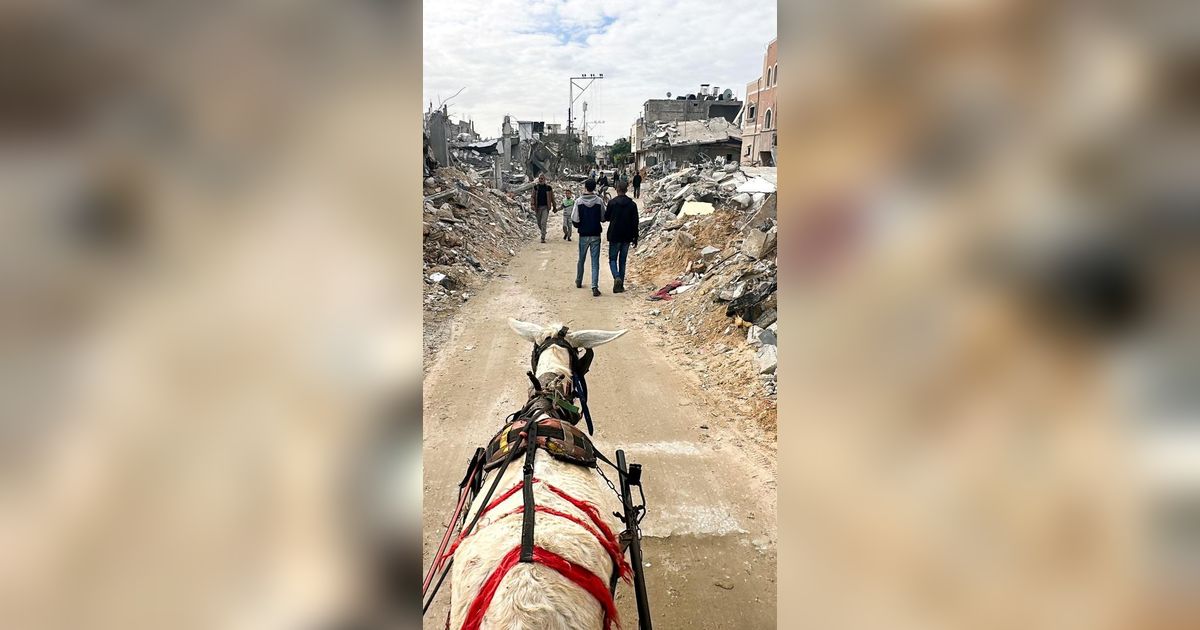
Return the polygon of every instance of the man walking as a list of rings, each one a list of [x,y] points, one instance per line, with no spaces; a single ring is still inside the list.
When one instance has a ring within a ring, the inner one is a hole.
[[[608,222],[607,239],[609,243],[609,265],[614,280],[613,293],[623,293],[627,257],[630,246],[637,247],[639,220],[637,204],[625,194],[629,185],[623,180],[617,182],[615,186],[617,196],[607,204],[604,220]]]
[[[636,171],[632,179],[634,198],[640,198],[640,188],[642,181],[642,176],[640,171]]]
[[[532,199],[531,202],[537,218],[538,226],[540,230],[542,243],[546,243],[547,222],[551,207],[555,202],[553,189],[547,184],[545,174],[538,175],[538,183],[534,186]]]
[[[572,224],[579,230],[579,251],[577,267],[576,288],[582,288],[585,257],[590,251],[591,263],[591,288],[594,297],[601,294],[598,288],[599,274],[599,263],[601,232],[601,224],[604,220],[605,206],[603,199],[595,194],[596,184],[595,180],[586,180],[585,185],[586,193],[575,200],[571,215]]]

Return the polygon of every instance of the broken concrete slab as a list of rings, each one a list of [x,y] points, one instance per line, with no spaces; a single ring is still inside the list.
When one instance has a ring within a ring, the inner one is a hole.
[[[777,337],[774,328],[764,328],[757,325],[751,325],[748,330],[747,335],[747,343],[753,346],[757,346],[768,345],[777,346]]]
[[[707,262],[711,261],[722,251],[718,248],[713,246],[705,246],[701,251],[701,257]]]
[[[739,298],[744,294],[745,286],[745,282],[733,282],[719,291],[717,296],[719,301],[725,301],[730,302]]]
[[[756,228],[751,228],[744,239],[742,251],[754,259],[760,259],[774,252],[776,243],[778,230],[777,226],[772,226],[769,230],[764,232]]]
[[[756,354],[756,362],[760,374],[773,374],[777,370],[778,360],[778,353],[777,346],[773,345],[762,345]]]
[[[755,177],[738,186],[735,190],[740,193],[774,193],[777,189],[776,185],[760,177]]]
[[[703,216],[711,214],[716,210],[712,203],[700,201],[689,201],[684,203],[680,213],[681,216]]]
[[[746,220],[743,225],[761,225],[766,219],[777,219],[777,195],[766,195],[762,202]]]

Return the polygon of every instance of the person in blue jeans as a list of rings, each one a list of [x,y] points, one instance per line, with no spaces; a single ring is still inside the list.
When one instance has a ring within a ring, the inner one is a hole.
[[[598,288],[599,274],[599,260],[602,223],[605,219],[605,201],[595,194],[596,181],[590,179],[585,182],[585,194],[576,199],[572,210],[571,219],[573,225],[579,230],[579,254],[577,266],[576,288],[582,288],[585,257],[590,251],[591,259],[591,289],[594,297],[601,294]]]
[[[626,271],[626,262],[630,246],[636,247],[638,240],[639,217],[637,204],[626,194],[628,187],[626,180],[619,180],[614,187],[618,195],[608,203],[604,215],[604,221],[608,222],[607,237],[609,244],[609,265],[614,280],[613,293],[624,293],[624,282]]]

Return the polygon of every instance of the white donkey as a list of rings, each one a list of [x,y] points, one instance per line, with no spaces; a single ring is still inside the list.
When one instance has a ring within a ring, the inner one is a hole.
[[[508,465],[487,507],[482,501],[493,479],[486,479],[467,516],[468,524],[481,509],[487,509],[473,531],[458,543],[453,556],[449,629],[546,630],[600,630],[617,621],[608,585],[615,566],[624,577],[629,574],[614,533],[620,531],[612,512],[619,507],[618,499],[596,470],[560,460],[540,451],[536,456],[533,487],[535,500],[534,562],[519,563],[523,515],[521,455]],[[534,374],[543,382],[571,383],[572,363],[568,347],[547,344],[537,359]],[[627,331],[583,330],[566,334],[565,341],[576,349],[592,348],[614,340]],[[561,325],[542,326],[510,319],[510,326],[522,337],[539,346],[560,331]],[[548,417],[542,410],[537,419]]]

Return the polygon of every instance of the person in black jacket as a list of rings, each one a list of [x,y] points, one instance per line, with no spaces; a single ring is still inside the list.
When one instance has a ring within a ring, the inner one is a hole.
[[[591,286],[593,296],[599,296],[600,292],[598,288],[600,244],[602,228],[601,224],[605,219],[605,201],[594,193],[596,189],[596,182],[590,179],[585,182],[585,194],[576,199],[571,216],[571,221],[579,232],[579,256],[577,266],[576,288],[582,288],[583,273],[585,259],[589,252],[591,259]]]
[[[642,181],[642,176],[640,171],[635,173],[632,179],[634,198],[640,198],[640,188]]]
[[[613,293],[623,293],[627,257],[630,246],[636,247],[638,240],[639,217],[637,204],[626,195],[628,186],[626,181],[620,179],[615,186],[617,196],[609,202],[605,211],[604,220],[609,223],[607,238],[609,245],[609,263],[614,282]]]

